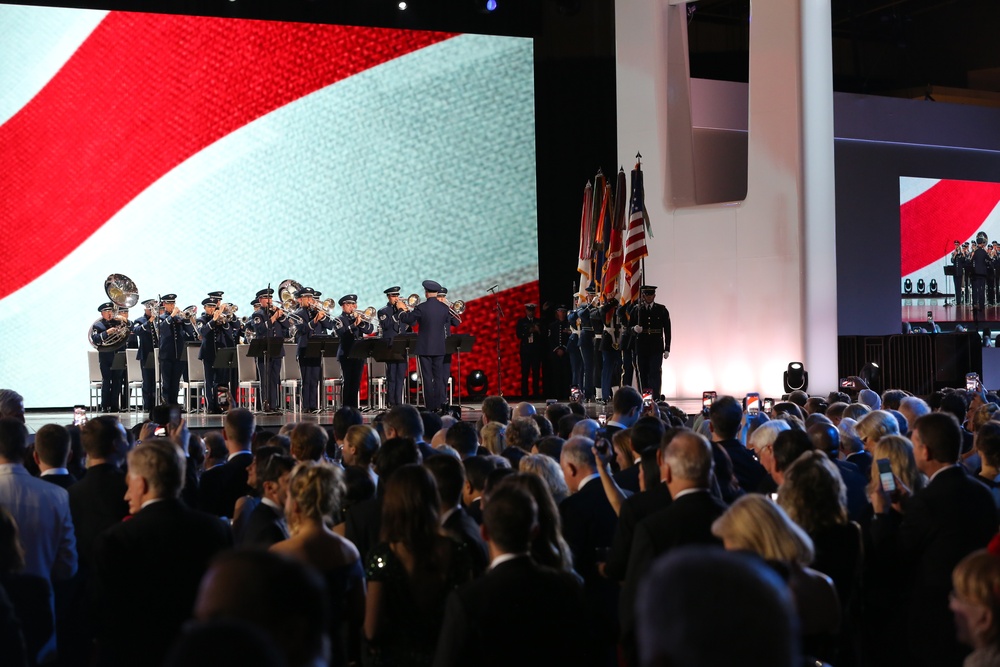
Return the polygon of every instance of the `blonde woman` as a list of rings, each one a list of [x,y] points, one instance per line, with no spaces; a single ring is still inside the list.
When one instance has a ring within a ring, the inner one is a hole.
[[[917,467],[913,452],[913,445],[908,438],[898,435],[883,436],[875,445],[871,451],[874,461],[881,459],[888,459],[894,475],[913,493],[923,489],[926,484],[926,479]],[[873,464],[871,470],[871,478],[869,486],[869,493],[879,490],[879,476],[877,464]]]
[[[307,563],[316,569],[326,582],[331,615],[330,635],[332,654],[331,664],[346,664],[361,658],[360,637],[365,612],[366,596],[364,573],[358,551],[352,543],[332,531],[328,526],[329,519],[337,513],[345,488],[342,469],[325,463],[303,462],[294,468],[290,476],[285,510],[291,537],[272,546],[271,550]],[[347,645],[341,640],[347,636]]]
[[[984,667],[1000,664],[1000,557],[985,549],[968,554],[955,568],[952,575],[953,591],[950,597],[949,606],[954,616],[958,641],[973,648],[973,653],[964,660],[965,667]]]
[[[506,428],[504,424],[497,422],[490,422],[482,428],[480,435],[482,446],[488,450],[491,454],[499,456],[506,446],[506,440],[505,436]]]
[[[550,457],[542,454],[532,454],[521,458],[518,469],[522,472],[535,474],[543,480],[548,488],[557,506],[569,495],[569,490],[562,470],[559,463]]]

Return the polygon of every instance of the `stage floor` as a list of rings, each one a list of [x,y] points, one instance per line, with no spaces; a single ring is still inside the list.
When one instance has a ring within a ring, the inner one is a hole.
[[[926,324],[928,311],[931,313],[936,323],[943,326],[952,323],[970,323],[974,322],[972,306],[966,305],[957,306],[953,304],[947,306],[939,299],[919,299],[902,299],[902,316],[901,321],[908,322],[915,326],[922,326]],[[987,306],[979,318],[979,324],[995,330],[1000,329],[1000,306]]]
[[[257,414],[257,429],[277,430],[287,423],[309,422],[332,427],[334,410],[318,414],[286,412],[278,414]],[[67,425],[73,422],[73,408],[62,409],[35,409],[26,411],[25,420],[30,432],[35,432],[43,425],[51,423]],[[199,432],[221,429],[224,415],[193,414],[184,414],[189,429]],[[687,414],[693,414],[701,409],[701,397],[697,398],[677,398],[667,399],[668,404],[678,407]],[[482,402],[461,404],[461,416],[463,421],[474,422],[478,421],[482,414]],[[146,413],[123,412],[116,414],[127,429],[146,420]],[[611,415],[611,406],[592,402],[584,404],[590,416],[595,418],[601,412]],[[382,411],[362,411],[362,416],[365,423],[369,423]],[[537,412],[543,413],[546,407],[545,402],[533,402]],[[88,417],[97,416],[101,413],[88,413]]]

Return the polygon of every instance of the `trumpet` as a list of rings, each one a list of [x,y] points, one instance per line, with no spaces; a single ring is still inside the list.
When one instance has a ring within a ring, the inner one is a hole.
[[[377,311],[375,307],[369,305],[364,311],[360,312],[355,312],[356,316],[365,321],[370,323],[377,318]]]
[[[420,295],[414,293],[410,295],[404,300],[400,299],[396,304],[400,304],[403,310],[410,310],[417,306],[421,301]]]
[[[236,304],[228,303],[224,303],[219,306],[220,315],[220,319],[222,322],[227,324],[236,318],[235,314],[238,310],[238,306]]]

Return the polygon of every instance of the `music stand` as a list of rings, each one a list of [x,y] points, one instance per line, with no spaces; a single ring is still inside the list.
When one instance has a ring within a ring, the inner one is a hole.
[[[955,275],[955,266],[947,264],[944,266],[945,284],[945,295],[947,288],[948,281],[949,276],[954,277]],[[951,305],[950,301],[946,296],[944,306],[948,307],[952,306]],[[957,291],[957,287],[956,290],[956,305],[958,296]],[[951,282],[955,286],[955,282],[953,279]]]
[[[322,369],[322,357],[335,357],[339,348],[339,338],[333,336],[321,335],[317,335],[308,337],[306,346],[300,355],[300,358],[309,359],[319,359],[321,371]],[[320,385],[322,385],[323,379],[321,376]]]
[[[408,365],[408,359],[411,354],[411,350],[416,346],[417,334],[413,333],[402,333],[396,335],[391,342],[390,349],[395,356],[397,361],[401,360],[406,364],[405,377],[404,402],[409,402],[410,384]],[[419,373],[419,362],[417,366]]]
[[[270,387],[270,361],[279,354],[285,341],[283,337],[270,337],[268,338],[255,338],[251,343],[246,356],[264,360],[264,371],[262,380],[262,394],[260,402],[263,413],[274,413],[274,408],[266,399],[267,392]]]
[[[457,361],[459,385],[456,389],[458,396],[458,401],[459,415],[461,412],[461,353],[464,352],[471,352],[476,341],[476,336],[469,334],[454,334],[447,337],[445,341],[445,354],[457,354]]]
[[[162,395],[161,388],[159,384],[157,357],[158,349],[156,347],[147,354],[145,362],[141,365],[146,369],[150,369],[154,371],[154,395],[153,405],[158,405],[160,402],[160,396]]]
[[[368,395],[366,411],[374,410],[373,406],[371,384],[372,375],[371,358],[377,339],[371,339],[358,339],[354,341],[350,352],[347,356],[352,359],[358,359],[363,360],[367,369],[368,385]]]

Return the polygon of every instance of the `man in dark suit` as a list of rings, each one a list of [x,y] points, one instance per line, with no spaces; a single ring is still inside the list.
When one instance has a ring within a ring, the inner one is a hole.
[[[640,493],[639,478],[641,471],[640,463],[642,452],[646,449],[659,446],[665,431],[663,423],[658,417],[647,416],[639,419],[629,428],[629,444],[634,462],[632,466],[615,473],[614,478],[619,487],[633,494]]]
[[[743,418],[743,410],[740,402],[731,396],[724,396],[714,401],[709,411],[709,417],[713,442],[717,443],[725,450],[732,462],[733,471],[740,486],[746,492],[756,491],[768,475],[767,470],[755,459],[753,455],[737,438]]]
[[[288,456],[279,454],[269,457],[257,474],[262,490],[261,502],[251,512],[248,522],[239,542],[241,546],[256,546],[266,548],[289,537],[284,508],[288,493],[290,474],[295,465],[295,460]]]
[[[205,511],[220,517],[233,517],[236,499],[246,495],[254,495],[247,483],[247,469],[253,459],[251,445],[255,427],[255,419],[253,413],[244,408],[236,408],[229,411],[224,418],[223,434],[229,454],[227,462],[205,471],[200,481],[201,508]]]
[[[133,518],[114,526],[99,537],[94,549],[96,585],[103,610],[101,640],[102,655],[109,665],[148,665],[150,661],[166,654],[192,609],[199,583],[212,557],[233,544],[227,523],[216,518],[188,508],[178,499],[184,477],[184,457],[178,446],[168,439],[156,438],[138,445],[129,455],[126,499]]]
[[[539,566],[528,554],[533,531],[537,530],[537,508],[533,499],[521,489],[508,487],[495,490],[485,511],[483,535],[488,541],[492,560],[489,573],[450,595],[434,661],[435,667],[475,665],[482,667],[513,665],[539,667],[594,664],[594,656],[580,634],[593,626],[586,613],[579,584],[568,574]],[[510,634],[511,619],[523,618],[526,611],[545,622],[521,623],[515,639]]]
[[[423,420],[420,413],[414,406],[407,404],[392,406],[385,414],[383,422],[383,428],[385,439],[400,438],[412,439],[417,445],[422,457],[426,459],[438,454],[424,439],[425,432]]]
[[[415,353],[419,358],[420,368],[427,410],[432,412],[438,410],[445,402],[447,378],[444,374],[444,364],[446,332],[451,324],[460,324],[461,320],[454,316],[448,306],[436,299],[441,287],[436,281],[427,280],[422,283],[425,293],[426,300],[411,310],[407,310],[399,315],[399,321],[410,325],[419,324]]]
[[[666,448],[662,461],[661,475],[669,490],[672,498],[670,505],[640,521],[636,526],[621,596],[621,621],[624,649],[630,664],[637,664],[635,652],[635,603],[642,579],[658,557],[678,547],[691,544],[718,544],[718,539],[711,534],[711,524],[725,512],[727,506],[710,494],[709,487],[714,462],[711,444],[700,434],[686,431],[675,435]]]
[[[486,543],[480,534],[479,524],[464,510],[461,504],[462,490],[465,484],[465,470],[460,460],[450,455],[433,456],[424,462],[424,466],[431,472],[437,484],[441,501],[440,512],[442,527],[453,536],[465,544],[472,558],[475,576],[482,575],[489,563],[489,555]]]
[[[609,440],[619,431],[628,429],[639,419],[643,404],[641,394],[634,388],[630,386],[623,386],[613,393],[612,408],[613,412],[605,427],[605,431]]]
[[[601,654],[603,665],[613,655],[617,620],[618,584],[603,577],[598,570],[598,563],[606,560],[606,554],[612,544],[617,518],[600,480],[593,448],[595,442],[583,436],[573,436],[563,444],[560,462],[571,495],[560,503],[559,508],[563,526],[563,534],[572,551],[575,570],[583,577],[585,597],[595,632],[593,636],[594,650]]]
[[[872,523],[873,548],[877,559],[906,569],[904,603],[907,615],[907,641],[901,644],[902,653],[909,651],[908,665],[959,665],[965,652],[957,642],[948,599],[952,584],[951,573],[960,560],[970,552],[986,546],[997,530],[996,509],[988,489],[970,477],[958,462],[962,444],[961,428],[953,416],[942,411],[919,417],[913,427],[913,450],[918,469],[931,479],[924,489],[894,505],[884,492],[876,491],[870,495],[877,519]]]
[[[466,482],[463,488],[462,500],[467,513],[478,524],[482,524],[482,497],[488,476],[496,467],[496,463],[488,457],[482,456],[475,456],[463,460]]]
[[[34,460],[40,471],[40,478],[63,488],[67,489],[76,482],[76,478],[71,474],[67,468],[70,452],[70,435],[65,427],[55,424],[48,424],[41,427],[36,433],[33,454]]]

